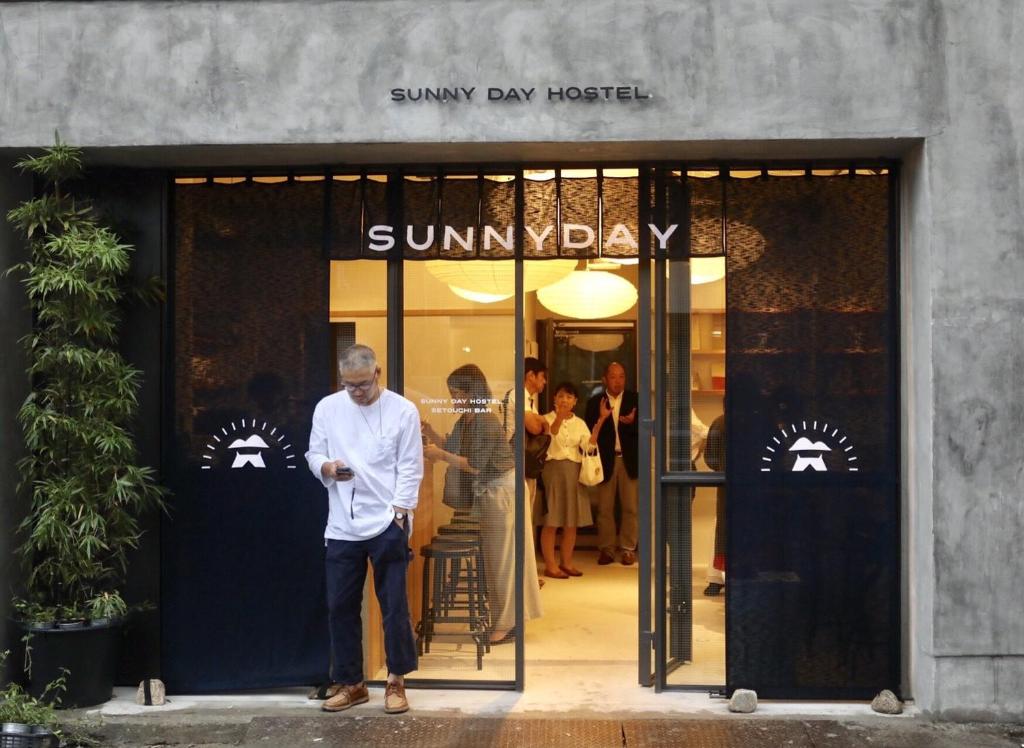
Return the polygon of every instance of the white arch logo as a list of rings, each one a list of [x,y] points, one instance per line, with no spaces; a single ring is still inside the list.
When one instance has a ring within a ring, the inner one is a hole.
[[[841,472],[858,472],[858,458],[848,436],[839,428],[826,422],[815,421],[794,423],[781,427],[770,439],[761,458],[760,472]]]
[[[284,460],[286,469],[296,469],[294,452],[290,443],[286,443],[284,433],[265,421],[261,423],[256,419],[248,419],[242,418],[239,425],[234,422],[220,428],[221,435],[213,434],[212,441],[208,442],[202,457],[206,464],[201,465],[202,470],[210,470],[217,465],[226,463],[230,456],[230,469],[266,469],[266,458],[280,451],[280,458]]]

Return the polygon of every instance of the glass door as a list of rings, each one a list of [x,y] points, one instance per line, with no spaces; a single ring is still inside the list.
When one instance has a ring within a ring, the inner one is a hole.
[[[662,688],[721,688],[725,683],[724,521],[725,491],[721,450],[724,425],[725,367],[725,262],[721,239],[721,184],[717,171],[689,172],[665,169],[650,174],[651,224],[661,229],[652,233],[648,265],[651,281],[647,287],[650,313],[645,320],[650,342],[648,390],[652,424],[649,519],[650,552],[644,567],[651,574],[643,596],[649,600],[648,650],[640,653],[642,682]]]

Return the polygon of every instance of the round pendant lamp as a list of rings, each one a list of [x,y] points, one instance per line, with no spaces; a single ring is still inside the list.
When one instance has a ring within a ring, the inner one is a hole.
[[[456,295],[464,299],[478,303],[493,303],[511,298],[513,294],[495,294],[468,290],[453,285],[449,285],[449,290]]]
[[[591,270],[614,271],[619,271],[623,266],[622,264],[610,259],[606,257],[599,257],[587,261],[587,267]]]
[[[594,333],[584,333],[571,336],[569,340],[570,344],[575,347],[585,351],[598,353],[617,349],[624,343],[624,336],[620,334]]]
[[[726,267],[725,257],[691,257],[690,262],[690,281],[691,285],[697,285],[714,282],[725,277]]]
[[[480,303],[492,303],[510,298],[515,292],[515,269],[513,261],[500,260],[494,261],[486,260],[453,261],[431,260],[425,263],[427,269],[434,277],[448,285],[452,292],[463,298]],[[524,291],[529,292],[558,281],[573,271],[578,261],[570,259],[525,262],[524,267]]]
[[[620,314],[630,309],[636,304],[638,296],[636,289],[628,280],[608,272],[583,270],[570,273],[561,280],[538,290],[537,297],[541,304],[549,310],[562,316],[580,319],[599,319]]]

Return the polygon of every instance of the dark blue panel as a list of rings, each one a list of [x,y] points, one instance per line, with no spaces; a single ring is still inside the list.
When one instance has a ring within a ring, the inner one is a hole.
[[[331,344],[328,316],[328,266],[323,254],[323,183],[178,186],[175,196],[174,315],[174,434],[168,473],[173,493],[162,539],[162,675],[171,690],[195,692],[305,684],[325,679],[329,653],[324,596],[323,537],[328,502],[322,486],[310,475],[304,459],[313,407],[330,390]]]
[[[323,575],[323,530],[326,517],[324,489],[309,475],[303,460],[294,471],[281,464],[281,444],[267,437],[266,468],[243,467],[231,469],[232,454],[221,454],[209,471],[194,461],[182,467],[175,489],[173,516],[165,528],[163,630],[164,652],[163,677],[171,690],[192,692],[305,684],[324,678],[328,653]],[[240,432],[247,436],[261,431],[240,428],[240,419],[235,419]],[[290,454],[304,447],[293,442]]]
[[[883,688],[899,688],[899,516],[895,310],[889,237],[890,186],[886,177],[730,180],[727,190],[727,223],[744,242],[728,248],[727,471],[728,491],[727,680],[729,688],[754,688],[763,696],[785,698],[866,698]]]

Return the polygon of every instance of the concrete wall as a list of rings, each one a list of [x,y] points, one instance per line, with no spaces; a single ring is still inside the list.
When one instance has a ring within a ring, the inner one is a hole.
[[[987,717],[993,712],[1020,717],[1024,712],[1024,623],[1020,591],[1024,560],[1017,551],[1024,536],[1024,504],[1021,485],[1024,474],[1024,327],[1020,322],[1024,308],[1024,176],[1020,170],[1024,159],[1024,92],[1019,83],[1024,73],[1024,10],[1018,2],[963,6],[951,2],[944,41],[948,123],[925,144],[931,208],[926,225],[930,249],[926,271],[931,293],[932,495],[930,513],[934,544],[919,550],[931,554],[933,592],[930,645],[936,663],[931,708],[956,717]]]
[[[1024,240],[1021,163],[1024,158],[1024,10],[1018,0],[819,0],[648,2],[375,1],[349,2],[0,4],[0,149],[47,144],[56,128],[69,140],[88,147],[94,161],[170,166],[358,161],[793,157],[881,155],[904,156],[904,411],[909,686],[921,707],[950,717],[1019,717],[1024,710],[1024,617],[1020,597],[1024,561],[1016,551],[1024,531],[1022,427],[1024,423]],[[530,87],[575,85],[639,85],[655,97],[644,102],[414,104],[389,102],[389,88],[411,86]]]
[[[5,146],[30,146],[49,141],[56,126],[68,140],[84,146],[259,144],[521,143],[579,141],[640,142],[917,137],[934,132],[947,122],[943,3],[876,0],[804,0],[716,2],[625,2],[621,0],[466,1],[364,0],[359,2],[113,3],[4,4],[0,9],[0,128]],[[476,86],[478,99],[488,87],[537,87],[539,97],[548,85],[639,85],[655,97],[646,102],[413,104],[391,103],[388,93],[393,87]]]

